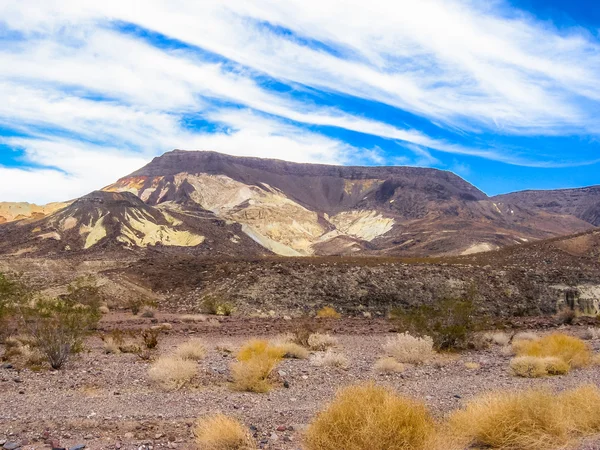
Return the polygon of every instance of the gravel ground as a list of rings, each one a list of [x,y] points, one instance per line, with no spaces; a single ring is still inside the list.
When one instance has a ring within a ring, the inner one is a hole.
[[[109,449],[192,448],[192,427],[196,419],[204,414],[219,411],[235,416],[254,429],[264,449],[300,449],[301,432],[313,415],[329,401],[340,386],[367,380],[391,386],[400,393],[425,401],[435,415],[440,418],[477,394],[494,389],[520,389],[532,386],[546,386],[559,390],[587,383],[600,384],[600,370],[593,368],[574,371],[570,375],[533,380],[512,377],[507,370],[509,358],[501,353],[499,347],[442,358],[437,362],[417,367],[409,365],[402,374],[384,375],[373,372],[372,365],[382,354],[381,347],[388,333],[366,334],[338,334],[339,350],[350,359],[348,370],[312,366],[308,360],[284,360],[278,368],[274,389],[265,395],[235,392],[230,389],[228,381],[228,367],[234,356],[215,349],[219,345],[238,346],[249,337],[236,335],[216,326],[213,331],[200,334],[192,331],[172,331],[160,341],[158,353],[168,353],[180,343],[192,337],[201,337],[209,350],[207,357],[199,363],[199,376],[195,386],[176,392],[164,392],[151,383],[147,375],[150,363],[130,354],[104,355],[101,339],[94,337],[88,341],[89,351],[72,360],[63,371],[36,371],[0,368],[0,440],[21,443],[23,449],[48,448],[47,442],[55,438],[64,447],[83,444],[92,449]],[[577,448],[581,450],[600,449],[600,438]],[[464,362],[477,362],[481,368],[468,370]],[[600,350],[600,341],[593,341],[595,351]],[[283,388],[283,381],[289,382],[289,388]]]

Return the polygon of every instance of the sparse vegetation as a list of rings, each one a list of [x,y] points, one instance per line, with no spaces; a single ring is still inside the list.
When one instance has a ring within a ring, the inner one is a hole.
[[[428,444],[435,435],[434,422],[425,406],[418,402],[398,396],[389,390],[370,384],[345,388],[338,393],[332,403],[313,420],[306,432],[305,445],[307,450],[387,450],[391,449],[424,450],[430,448]]]
[[[404,365],[392,357],[384,357],[377,360],[374,366],[375,371],[382,373],[392,374],[393,373],[402,373],[405,369]]]
[[[154,329],[146,329],[142,330],[140,334],[143,342],[146,348],[150,350],[155,349],[158,345],[158,337],[161,331],[160,329]]]
[[[274,369],[284,356],[283,350],[262,340],[251,340],[243,346],[236,355],[237,359],[231,366],[232,377],[234,382],[233,386],[236,390],[261,393],[269,391],[271,387],[268,378]]]
[[[312,364],[316,366],[327,367],[342,368],[344,369],[348,367],[349,363],[348,358],[344,355],[340,353],[333,351],[330,349],[324,352],[314,355],[311,361]]]
[[[562,359],[571,368],[585,367],[591,364],[592,360],[592,353],[590,348],[585,342],[578,338],[559,333],[555,333],[535,340],[521,340],[513,341],[513,347],[517,356],[543,357],[554,357]]]
[[[199,361],[203,359],[206,355],[207,351],[203,343],[200,339],[191,339],[179,345],[175,351],[175,356],[183,359],[195,361]]]
[[[433,339],[434,347],[439,350],[460,350],[468,347],[475,332],[481,330],[486,323],[481,319],[478,323],[474,318],[475,307],[471,300],[467,300],[450,298],[440,301],[433,305],[422,305],[407,311],[397,308],[391,311],[390,318],[397,324],[399,328],[415,336],[429,336]]]
[[[598,328],[588,327],[584,332],[582,338],[588,340],[595,340],[600,339],[600,328]]]
[[[235,308],[232,304],[224,300],[218,295],[207,295],[201,299],[200,304],[202,311],[206,314],[221,316],[229,316],[233,314]]]
[[[196,375],[197,371],[196,363],[192,361],[173,356],[162,356],[153,363],[148,372],[150,379],[156,383],[162,388],[169,391],[180,389],[190,383]]]
[[[483,337],[485,341],[491,344],[501,346],[505,346],[509,344],[512,338],[506,333],[501,331],[496,332],[491,332],[485,333]]]
[[[401,333],[387,339],[383,347],[384,352],[388,355],[393,357],[400,362],[415,364],[420,364],[433,358],[435,355],[433,348],[434,342],[429,336],[419,337],[415,337],[407,333]]]
[[[469,370],[476,370],[480,369],[481,365],[478,363],[470,361],[464,363],[464,367]]]
[[[220,413],[200,419],[197,424],[195,430],[196,442],[202,450],[255,450],[257,445],[249,430],[236,420]]]
[[[320,318],[328,318],[339,319],[342,315],[336,311],[333,307],[329,306],[326,306],[322,308],[317,312],[317,317]]]
[[[46,357],[48,362],[53,369],[59,369],[65,364],[72,353],[76,353],[82,350],[84,338],[94,329],[100,317],[99,308],[92,303],[88,305],[74,302],[73,298],[82,299],[78,297],[65,297],[61,299],[37,298],[26,305],[20,306],[21,317],[24,325],[33,339],[35,347],[41,351]]]
[[[560,375],[568,373],[570,369],[569,365],[562,359],[555,357],[519,356],[511,360],[510,367],[513,373],[517,376],[528,378],[536,378],[551,375]]]
[[[585,386],[574,390],[564,392],[558,395],[546,390],[537,389],[523,392],[500,392],[483,395],[468,403],[465,408],[454,413],[449,419],[449,429],[455,440],[464,448],[488,448],[499,449],[544,450],[562,448],[575,438],[600,432],[600,392],[596,386]]]
[[[319,351],[323,351],[328,349],[337,345],[337,339],[329,334],[316,333],[312,333],[308,338],[308,347],[312,350]]]

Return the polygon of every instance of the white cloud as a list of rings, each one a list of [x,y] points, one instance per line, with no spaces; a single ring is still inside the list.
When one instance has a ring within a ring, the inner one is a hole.
[[[459,145],[448,139],[439,139],[401,123],[386,122],[297,99],[293,93],[280,93],[257,81],[261,73],[287,83],[382,103],[422,116],[452,132],[552,135],[599,133],[595,112],[600,101],[600,46],[597,39],[578,30],[558,30],[514,10],[501,1],[449,0],[284,0],[204,0],[196,3],[182,0],[24,0],[20,2],[0,2],[0,25],[23,34],[0,47],[0,123],[30,137],[5,139],[6,144],[23,148],[28,162],[61,169],[0,169],[7,180],[20,176],[25,180],[53,180],[53,189],[29,198],[58,200],[85,193],[110,182],[154,156],[172,148],[209,149],[234,154],[283,158],[288,160],[333,163],[386,162],[386,152],[376,148],[360,148],[306,129],[306,125],[335,127],[388,139],[413,152],[405,161],[421,165],[440,165],[432,151],[481,157],[513,164],[548,167],[589,163],[575,154],[572,161],[561,161],[533,149],[526,151]],[[206,58],[192,49],[164,50],[111,26],[116,21],[132,23],[217,54],[238,64],[235,68]],[[215,131],[189,130],[180,121],[189,114],[221,126]],[[272,25],[292,30],[300,39],[274,31]],[[22,196],[6,187],[0,199]],[[310,40],[322,42],[323,46],[307,45]]]

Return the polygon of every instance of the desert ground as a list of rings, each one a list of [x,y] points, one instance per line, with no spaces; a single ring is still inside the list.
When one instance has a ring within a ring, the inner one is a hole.
[[[5,363],[0,370],[0,438],[6,445],[17,444],[23,449],[68,448],[84,445],[90,449],[120,449],[195,448],[193,431],[196,420],[204,415],[219,411],[236,418],[250,428],[261,448],[287,450],[300,449],[304,430],[316,413],[322,409],[340,387],[366,381],[388,386],[403,395],[424,401],[435,417],[440,419],[479,393],[500,389],[511,390],[543,385],[557,391],[588,383],[600,385],[600,369],[592,367],[574,370],[566,375],[532,379],[516,377],[509,370],[510,355],[499,345],[492,344],[487,348],[437,356],[432,360],[419,365],[405,364],[401,373],[383,374],[374,370],[373,365],[383,354],[382,345],[393,333],[389,320],[364,318],[314,319],[318,327],[336,339],[335,351],[347,357],[347,368],[317,366],[311,362],[319,352],[313,351],[308,359],[284,359],[272,374],[272,391],[265,393],[238,392],[232,389],[229,367],[238,348],[250,338],[274,339],[293,328],[295,320],[177,315],[157,313],[152,317],[135,316],[128,312],[110,312],[103,317],[96,333],[86,341],[85,350],[73,357],[62,370],[33,370]],[[197,375],[189,385],[174,391],[164,391],[147,376],[152,362],[132,353],[108,354],[99,336],[115,330],[140,330],[165,323],[157,348],[151,351],[150,359],[173,352],[178,345],[193,338],[200,339],[207,350],[206,357],[197,363]],[[562,326],[559,331],[575,336],[584,336],[586,326]],[[600,449],[600,436],[573,448],[580,450]],[[596,353],[600,350],[600,339],[588,340]],[[546,334],[557,329],[537,329],[537,333]]]

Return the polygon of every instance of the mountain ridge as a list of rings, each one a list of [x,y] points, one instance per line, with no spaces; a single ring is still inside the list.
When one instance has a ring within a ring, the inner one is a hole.
[[[25,243],[38,242],[33,231],[40,228],[49,236],[59,236],[63,248],[93,251],[117,245],[130,250],[151,247],[172,247],[205,254],[226,252],[243,256],[274,254],[284,256],[355,255],[388,256],[451,256],[491,250],[509,245],[585,231],[594,227],[585,214],[576,215],[559,204],[554,210],[536,207],[529,198],[521,201],[519,195],[489,197],[482,191],[452,172],[429,168],[397,166],[341,166],[295,163],[282,160],[232,156],[215,152],[174,150],[156,158],[146,165],[103,189],[82,197],[61,210],[33,222],[41,226],[26,227],[28,220],[0,226],[0,237],[10,235],[10,241],[22,244],[4,244],[5,251],[22,251]],[[97,227],[102,238],[88,246],[81,244],[85,227]],[[61,229],[68,215],[78,222],[79,236]],[[36,251],[45,251],[42,246],[36,245]],[[119,201],[127,203],[127,207],[118,206]],[[60,246],[54,246],[52,251],[60,251]]]

